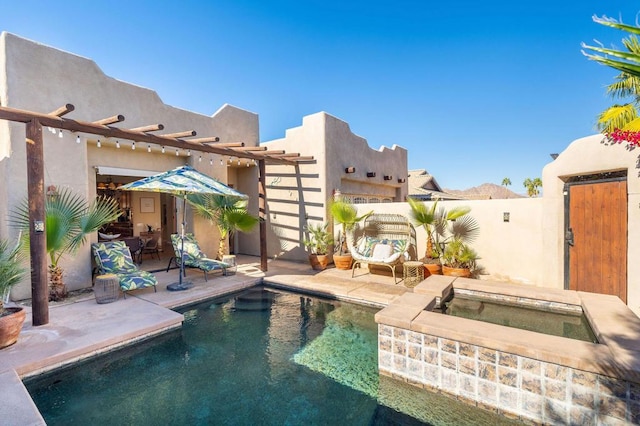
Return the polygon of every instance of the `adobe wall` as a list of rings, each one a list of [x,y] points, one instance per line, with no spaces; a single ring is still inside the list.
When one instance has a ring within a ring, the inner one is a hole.
[[[268,225],[268,256],[293,260],[306,261],[307,253],[301,243],[305,235],[304,228],[308,222],[318,224],[327,221],[326,203],[336,192],[362,194],[379,194],[397,201],[404,200],[407,193],[407,150],[396,145],[390,149],[385,147],[375,150],[370,148],[365,139],[352,133],[347,123],[324,112],[304,116],[302,126],[287,130],[284,138],[263,143],[270,150],[282,149],[286,151],[314,157],[315,163],[292,166],[268,165],[266,170]],[[355,167],[355,173],[345,173],[346,167]],[[367,178],[367,172],[376,172],[376,178]],[[384,181],[384,174],[393,177],[388,181]],[[404,182],[399,183],[397,178],[405,178]]]

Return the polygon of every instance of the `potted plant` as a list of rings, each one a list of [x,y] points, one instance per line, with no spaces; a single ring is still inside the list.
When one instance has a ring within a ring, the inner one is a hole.
[[[338,243],[335,248],[335,252],[333,258],[336,268],[347,270],[351,268],[352,261],[352,257],[350,252],[348,240],[352,237],[353,230],[357,223],[364,219],[373,213],[373,210],[361,216],[358,216],[356,207],[343,199],[339,199],[334,201],[330,202],[329,211],[335,222],[341,225],[342,229],[340,230]]]
[[[427,235],[425,256],[421,260],[424,264],[425,269],[431,274],[441,274],[441,244],[443,245],[452,239],[459,239],[463,241],[471,241],[476,235],[478,230],[478,226],[474,219],[467,215],[471,208],[464,206],[458,206],[448,210],[441,208],[437,208],[438,204],[437,200],[429,207],[421,201],[411,198],[407,198],[411,209],[410,215],[414,223],[419,226],[423,226]]]
[[[88,234],[98,231],[103,225],[117,220],[120,215],[120,211],[118,203],[115,199],[104,196],[98,196],[92,203],[88,203],[82,196],[75,194],[66,187],[58,191],[53,185],[47,192],[45,203],[45,213],[46,251],[50,258],[49,273],[50,300],[57,301],[65,298],[67,294],[66,287],[63,280],[63,269],[59,265],[61,258],[66,254],[74,255],[84,243]],[[26,200],[11,217],[12,224],[23,232],[23,244],[28,245],[28,234],[30,226],[29,209],[28,203]]]
[[[21,281],[26,274],[27,269],[22,266],[22,254],[20,244],[12,248],[7,240],[0,240],[0,296],[3,296],[0,300],[0,349],[14,344],[17,340],[22,328],[26,315],[25,309],[19,306],[13,307],[7,307],[3,305],[9,300],[9,293],[12,287]]]
[[[232,258],[227,255],[227,240],[237,232],[250,232],[258,224],[259,219],[249,213],[247,207],[248,203],[247,200],[235,197],[212,194],[197,194],[189,197],[187,200],[194,209],[195,213],[204,218],[216,224],[220,235],[217,259],[222,261]]]
[[[330,233],[327,231],[328,223],[315,225],[310,224],[306,227],[309,237],[303,239],[303,244],[309,251],[309,260],[311,265],[314,270],[325,270],[329,262],[328,250],[330,245],[333,244],[333,239]]]
[[[455,238],[447,244],[442,257],[444,275],[462,277],[470,277],[472,272],[475,268],[478,257],[477,253],[472,248],[466,244],[459,238]]]

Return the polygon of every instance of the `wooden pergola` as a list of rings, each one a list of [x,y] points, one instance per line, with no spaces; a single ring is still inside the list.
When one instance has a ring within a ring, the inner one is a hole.
[[[293,165],[314,162],[313,157],[304,157],[297,153],[269,150],[265,147],[245,147],[243,142],[220,142],[218,136],[194,138],[197,133],[193,130],[168,134],[152,134],[164,130],[163,124],[155,124],[129,129],[124,129],[112,126],[125,120],[124,115],[118,115],[91,122],[70,119],[63,117],[76,109],[72,104],[67,104],[50,113],[42,113],[0,106],[0,119],[9,121],[26,123],[26,147],[28,198],[30,225],[31,289],[32,297],[32,322],[34,326],[44,325],[49,322],[46,243],[45,224],[45,205],[43,127],[50,127],[56,129],[152,144],[253,160],[257,162],[259,171],[258,190],[261,270],[267,271],[266,216],[266,185],[265,168],[266,164]]]

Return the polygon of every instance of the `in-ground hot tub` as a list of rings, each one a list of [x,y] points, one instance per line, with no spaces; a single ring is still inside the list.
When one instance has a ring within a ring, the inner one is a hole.
[[[640,422],[640,320],[617,297],[599,294],[551,289],[442,276],[432,276],[414,288],[414,293],[404,294],[376,315],[380,372],[418,386],[445,392],[467,402],[511,417],[553,424]],[[452,294],[471,294],[528,306],[532,303],[538,308],[565,308],[582,311],[593,331],[597,343],[504,326],[432,311]]]
[[[440,310],[444,314],[511,327],[546,334],[595,343],[599,343],[583,311],[581,306],[562,303],[543,303],[538,300],[473,290],[459,289],[455,293],[451,292],[452,297],[441,303]]]

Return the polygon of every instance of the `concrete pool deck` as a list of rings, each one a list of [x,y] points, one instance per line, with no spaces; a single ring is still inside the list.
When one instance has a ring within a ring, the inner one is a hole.
[[[50,324],[37,327],[31,326],[31,311],[28,307],[27,318],[17,343],[0,351],[0,394],[5,395],[5,403],[0,405],[0,416],[7,425],[41,425],[45,423],[20,379],[43,373],[153,336],[181,326],[183,317],[171,309],[242,290],[264,281],[280,288],[297,289],[325,297],[384,307],[403,294],[412,291],[404,286],[402,280],[395,286],[391,276],[359,273],[351,279],[351,272],[330,268],[324,271],[313,271],[308,264],[274,260],[269,261],[267,274],[259,270],[259,259],[248,256],[238,256],[238,273],[225,277],[213,274],[206,283],[203,274],[198,271],[188,270],[187,279],[195,284],[192,289],[179,292],[166,291],[167,284],[177,281],[177,270],[155,273],[158,280],[157,293],[150,289],[143,289],[129,293],[126,298],[107,304],[97,304],[91,292],[64,302],[50,305]]]

